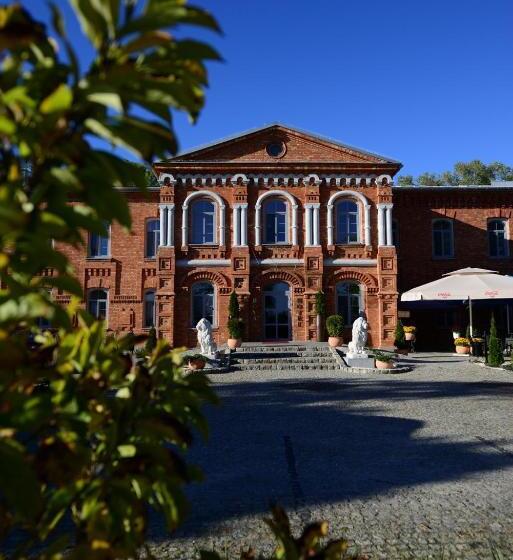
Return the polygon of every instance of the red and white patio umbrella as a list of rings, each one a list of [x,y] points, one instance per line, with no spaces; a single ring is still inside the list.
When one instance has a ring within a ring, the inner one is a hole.
[[[469,306],[471,335],[473,334],[472,323],[472,300],[507,299],[513,299],[513,277],[501,275],[496,271],[468,267],[445,274],[439,279],[404,292],[401,296],[401,301],[417,301],[468,300]]]

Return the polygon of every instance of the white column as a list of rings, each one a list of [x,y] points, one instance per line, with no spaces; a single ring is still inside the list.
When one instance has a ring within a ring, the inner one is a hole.
[[[366,204],[364,208],[365,217],[364,232],[364,241],[366,246],[370,246],[371,244],[371,224],[370,205]]]
[[[241,212],[240,227],[240,246],[247,246],[247,212],[248,204],[241,204],[240,207]]]
[[[328,206],[327,204],[327,231],[328,245],[333,245],[333,205],[329,204]]]
[[[166,246],[174,246],[174,204],[169,204],[171,205],[167,205],[167,233]]]
[[[233,229],[232,246],[239,246],[240,244],[239,220],[240,206],[235,204],[232,209],[232,223]]]
[[[297,245],[297,211],[298,207],[295,203],[292,207],[292,245]]]
[[[312,245],[311,224],[311,205],[307,204],[309,205],[305,205],[305,244],[306,246],[310,246]]]
[[[225,207],[224,205],[219,207],[219,244],[220,246],[224,246],[225,244]]]
[[[314,204],[312,205],[313,217],[313,245],[315,246],[319,246],[319,236],[320,238],[319,231],[319,211],[320,205],[318,204]]]
[[[393,204],[389,204],[386,208],[386,245],[389,246],[393,246],[392,225],[392,212]]]
[[[166,245],[165,232],[165,222],[166,206],[164,205],[160,205],[159,208],[159,224],[160,228],[159,239],[159,246],[163,246]]]
[[[258,204],[255,207],[255,245],[258,246],[261,244],[261,227],[260,223],[261,215],[261,206],[262,205]]]
[[[378,246],[384,246],[386,242],[385,237],[385,205],[379,203],[377,207],[378,211]]]
[[[182,208],[182,246],[185,246],[184,247],[188,245],[188,207],[189,206],[185,205]]]

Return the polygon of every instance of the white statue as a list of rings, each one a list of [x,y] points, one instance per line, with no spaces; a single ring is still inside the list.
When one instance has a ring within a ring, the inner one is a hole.
[[[363,351],[366,344],[367,340],[368,325],[365,313],[361,311],[358,318],[354,321],[352,329],[352,340],[348,345],[348,351],[347,356],[350,358],[365,358],[369,356]]]
[[[207,319],[203,318],[196,324],[197,335],[197,339],[201,350],[201,354],[209,358],[214,359],[216,356],[217,350],[217,346],[213,338],[212,333],[212,327],[210,323]]]

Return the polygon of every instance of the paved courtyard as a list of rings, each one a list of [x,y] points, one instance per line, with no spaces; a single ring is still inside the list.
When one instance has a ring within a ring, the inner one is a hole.
[[[189,492],[194,514],[174,540],[163,540],[155,529],[155,549],[158,557],[167,558],[170,552],[191,557],[200,547],[235,553],[249,544],[260,550],[269,550],[271,539],[262,518],[274,500],[287,507],[295,524],[321,519],[328,519],[333,536],[344,528],[370,558],[402,559],[411,558],[492,558],[492,549],[500,550],[504,558],[513,558],[513,374],[481,367],[451,355],[418,355],[410,360],[415,370],[402,375],[339,375],[297,372],[232,373],[217,376],[212,380],[223,404],[209,410],[211,437],[207,445],[197,444],[190,458],[203,467],[207,479]]]

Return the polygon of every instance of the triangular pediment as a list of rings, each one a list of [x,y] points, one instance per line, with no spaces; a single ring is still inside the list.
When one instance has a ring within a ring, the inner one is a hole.
[[[170,160],[174,162],[185,161],[220,162],[256,162],[260,163],[323,162],[377,164],[400,164],[396,160],[354,147],[291,127],[278,124],[273,124],[239,134],[183,152]],[[278,149],[281,144],[282,150]]]

